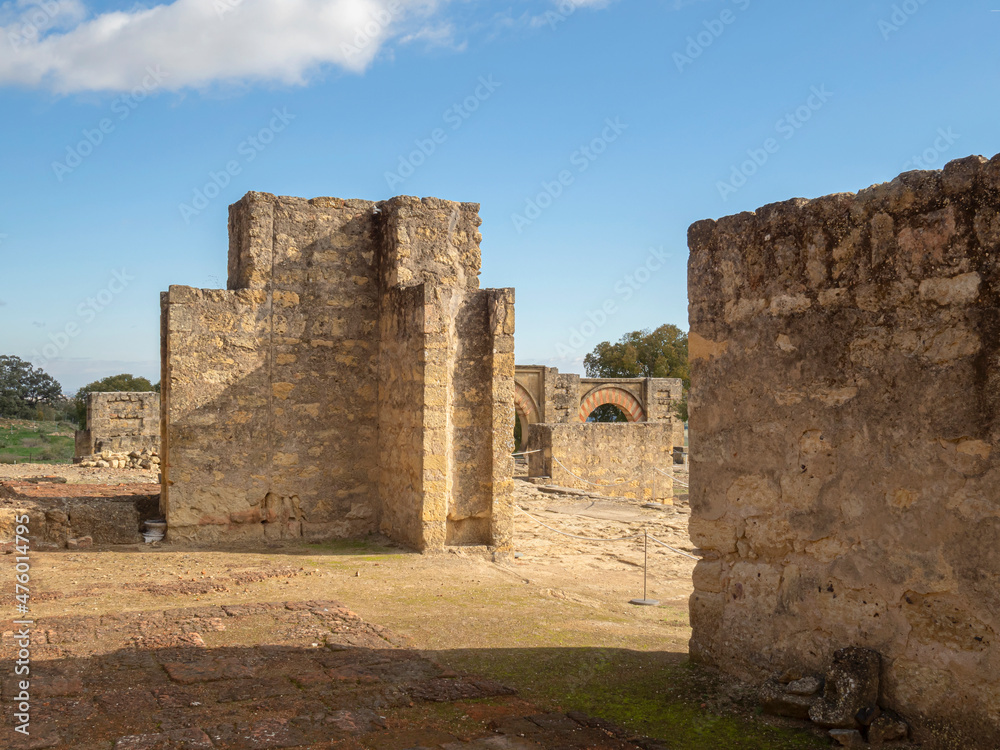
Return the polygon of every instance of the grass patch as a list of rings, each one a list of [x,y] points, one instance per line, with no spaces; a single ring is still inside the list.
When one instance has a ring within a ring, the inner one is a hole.
[[[740,688],[709,671],[690,664],[684,655],[605,648],[531,648],[448,651],[436,656],[451,667],[487,675],[518,689],[520,696],[553,710],[575,710],[607,719],[636,732],[652,736],[673,750],[815,750],[829,747],[829,740],[807,731],[771,725],[758,718],[751,697],[739,694]]]
[[[70,463],[75,451],[75,425],[68,422],[35,422],[23,420],[5,420],[0,420],[0,463]]]

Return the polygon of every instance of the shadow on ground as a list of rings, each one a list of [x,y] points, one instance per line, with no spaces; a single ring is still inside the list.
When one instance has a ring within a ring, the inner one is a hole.
[[[8,668],[2,679],[3,714],[0,747],[87,750],[248,750],[271,748],[347,748],[381,750],[484,748],[516,750],[672,748],[808,748],[825,746],[811,735],[759,723],[742,716],[715,714],[706,702],[719,692],[710,675],[685,665],[683,654],[585,648],[472,649],[429,652],[415,652],[387,629],[370,624],[334,601],[295,601],[207,606],[90,616],[47,617],[34,624],[30,684],[30,737],[13,732],[19,686]],[[4,638],[2,658],[14,659],[12,639]]]

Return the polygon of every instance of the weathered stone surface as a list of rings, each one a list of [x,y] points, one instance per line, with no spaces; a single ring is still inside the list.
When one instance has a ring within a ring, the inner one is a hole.
[[[820,699],[813,695],[800,695],[788,692],[786,687],[774,682],[768,682],[761,687],[761,703],[763,711],[768,714],[806,720],[810,718],[810,709]]]
[[[1000,691],[995,687],[1000,655],[993,642],[1000,629],[1000,589],[991,583],[1000,575],[1000,162],[974,157],[950,164],[941,172],[915,172],[853,194],[787,201],[715,221],[700,221],[690,228],[691,486],[691,539],[720,565],[710,575],[696,576],[691,606],[692,654],[741,676],[759,680],[793,666],[806,673],[823,671],[835,649],[847,644],[876,649],[883,655],[882,705],[911,720],[915,741],[939,739],[938,729],[967,737],[967,746],[1000,747]]]
[[[875,719],[868,730],[868,741],[873,746],[878,747],[888,742],[892,742],[906,739],[908,735],[908,725],[896,716],[890,713],[884,713]]]
[[[674,415],[674,408],[683,396],[683,384],[680,379],[662,378],[601,379],[561,373],[556,369],[543,366],[517,366],[515,370],[515,412],[523,430],[520,450],[527,451],[529,477],[550,477],[554,484],[597,492],[611,496],[670,502],[673,496],[672,473],[677,447],[681,452],[679,463],[683,464],[684,424]],[[657,428],[641,433],[615,425],[616,429],[600,431],[565,429],[585,422],[595,408],[605,404],[617,406],[627,417],[629,424],[658,424]],[[638,449],[642,455],[636,461],[631,454]]]
[[[143,459],[160,453],[160,394],[153,392],[93,392],[87,394],[87,416],[86,429],[76,431],[75,460],[83,466],[98,466],[98,461],[103,461],[111,468],[139,468]]]
[[[298,537],[317,539],[360,536],[378,530],[417,549],[440,549],[447,545],[487,545],[509,552],[512,530],[513,290],[480,290],[479,205],[402,197],[379,203],[329,198],[305,200],[251,192],[231,208],[228,291],[173,287],[162,296],[163,508],[169,525],[167,540],[247,542]]]
[[[829,736],[841,747],[854,748],[863,748],[868,746],[862,735],[859,731],[851,729],[833,729],[829,732]]]
[[[786,686],[785,691],[793,695],[804,696],[812,696],[817,694],[823,686],[823,680],[814,676],[808,676],[789,682]]]
[[[18,516],[28,515],[32,547],[45,543],[51,550],[66,547],[72,539],[74,549],[95,544],[131,544],[143,541],[140,531],[144,522],[158,515],[159,486],[155,484],[112,485],[43,484],[11,481],[0,483],[0,543],[14,542]]]
[[[821,727],[849,729],[866,725],[877,710],[879,695],[879,679],[881,660],[878,653],[869,649],[847,648],[835,652],[833,663],[826,675],[823,696],[810,710],[809,718]]]
[[[547,476],[555,486],[578,488],[606,496],[671,503],[673,498],[672,457],[673,423],[667,422],[533,424],[530,429],[532,449],[540,452],[528,455],[529,477]]]

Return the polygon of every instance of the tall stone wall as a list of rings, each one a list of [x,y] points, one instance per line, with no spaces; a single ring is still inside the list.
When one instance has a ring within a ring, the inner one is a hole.
[[[163,296],[164,506],[171,538],[202,541],[305,537],[314,539],[357,536],[379,530],[422,550],[452,544],[510,546],[496,531],[494,520],[510,513],[510,455],[497,464],[492,435],[495,420],[513,422],[513,407],[496,403],[494,388],[513,388],[513,363],[495,353],[513,347],[513,294],[508,290],[479,290],[479,206],[430,199],[398,198],[381,203],[327,198],[308,200],[250,193],[230,210],[229,291],[215,291],[173,287]],[[497,304],[509,314],[509,326],[491,327],[491,312]]]
[[[916,728],[917,738],[937,747],[943,736],[966,736],[953,747],[1000,747],[1000,586],[1000,258],[1000,159],[969,158],[950,163],[940,172],[912,172],[860,192],[768,205],[756,211],[695,224],[690,228],[691,478],[691,538],[704,554],[694,573],[691,654],[736,674],[759,679],[789,668],[821,671],[837,648],[863,646],[882,653],[882,706],[900,711]]]
[[[87,416],[86,429],[76,431],[75,458],[80,459],[104,452],[119,454],[134,452],[159,453],[161,445],[159,424],[160,394],[153,392],[93,392],[87,394]]]
[[[536,424],[531,427],[533,449],[539,451],[528,455],[529,475],[533,477],[548,476],[555,485],[580,489],[605,496],[671,504],[673,499],[672,456],[673,425],[670,421],[655,423],[616,423]]]

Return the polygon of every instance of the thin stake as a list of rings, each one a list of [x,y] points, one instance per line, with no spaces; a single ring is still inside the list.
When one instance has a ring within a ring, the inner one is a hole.
[[[643,533],[644,545],[643,598],[630,600],[630,603],[637,605],[652,606],[656,606],[660,604],[659,600],[647,599],[647,583],[648,561],[648,533],[644,528]]]
[[[647,600],[647,582],[648,560],[648,534],[644,528],[644,578],[643,599]]]

